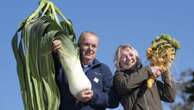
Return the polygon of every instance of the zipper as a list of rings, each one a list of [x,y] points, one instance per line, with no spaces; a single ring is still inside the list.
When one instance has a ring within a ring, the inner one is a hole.
[[[148,103],[146,99],[145,94],[142,96],[144,96],[144,100],[147,107],[146,106],[147,110],[151,110],[150,109],[148,105]]]

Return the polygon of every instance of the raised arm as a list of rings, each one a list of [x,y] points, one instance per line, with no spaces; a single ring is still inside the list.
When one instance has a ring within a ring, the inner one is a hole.
[[[174,102],[176,94],[175,82],[174,81],[171,77],[170,79],[169,73],[170,74],[169,70],[168,73],[162,74],[162,78],[163,82],[159,81],[156,82],[160,96],[161,100],[165,101],[166,102]]]
[[[114,84],[115,88],[120,95],[125,94],[130,92],[134,89],[143,85],[148,78],[148,75],[150,72],[151,71],[149,67],[144,67],[146,68],[143,68],[139,70],[132,73],[116,72],[114,79]]]

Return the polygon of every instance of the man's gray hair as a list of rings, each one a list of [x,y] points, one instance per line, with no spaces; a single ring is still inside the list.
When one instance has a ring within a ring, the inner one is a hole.
[[[86,34],[90,34],[96,36],[98,38],[98,35],[94,32],[89,31],[85,31],[81,33],[79,38],[78,41],[78,45],[80,45],[80,44],[83,40],[86,35]],[[98,40],[99,40],[100,39],[98,39]]]

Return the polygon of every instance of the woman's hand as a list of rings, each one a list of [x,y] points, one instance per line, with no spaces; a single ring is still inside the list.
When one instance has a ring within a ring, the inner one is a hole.
[[[150,69],[151,67],[152,75],[156,78],[158,78],[162,73],[162,71],[160,67],[156,66],[151,66]]]

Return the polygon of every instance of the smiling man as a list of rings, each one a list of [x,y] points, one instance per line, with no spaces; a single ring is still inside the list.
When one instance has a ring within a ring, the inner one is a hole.
[[[67,82],[67,80],[64,75],[64,72],[62,68],[60,62],[56,63],[57,81],[58,87],[59,85],[60,93],[61,97],[60,110],[104,110],[107,108],[114,108],[118,106],[118,100],[117,96],[112,88],[112,84],[113,76],[108,66],[102,63],[96,59],[96,54],[99,44],[99,39],[96,33],[92,32],[82,32],[80,36],[78,43],[78,44],[80,48],[80,59],[82,66],[83,70],[90,81],[92,85],[92,89],[91,90],[87,90],[87,89],[83,91],[75,97],[74,98],[71,94],[69,90],[69,86]],[[59,40],[54,40],[53,43],[53,49],[55,50],[61,47],[61,41]]]
[[[99,44],[99,39],[95,33],[91,32],[83,32],[80,36],[78,43],[80,48],[80,55],[82,64],[86,65],[92,62],[96,57],[97,48]]]

